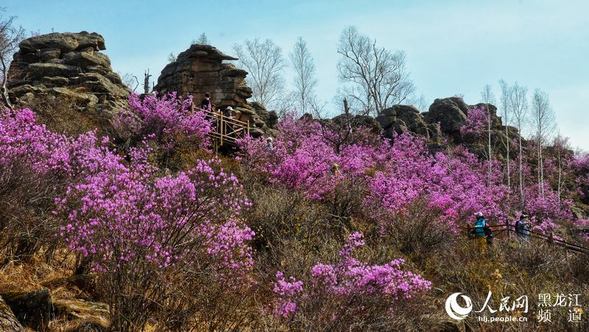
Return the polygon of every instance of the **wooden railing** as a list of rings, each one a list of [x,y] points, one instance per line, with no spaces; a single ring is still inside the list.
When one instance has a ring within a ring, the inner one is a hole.
[[[211,111],[195,107],[193,103],[192,111],[206,112],[206,118],[210,120],[213,127],[210,136],[212,137],[215,148],[217,148],[226,144],[231,145],[235,145],[238,139],[244,138],[250,134],[250,125],[249,121],[242,121],[229,116],[224,115],[222,112]]]
[[[563,248],[570,251],[589,255],[589,248],[584,247],[579,245],[559,239],[554,237],[552,233],[547,235],[537,232],[531,230],[525,232],[529,234],[529,239],[537,239]],[[506,223],[507,224],[490,225],[491,231],[492,229],[494,236],[502,233],[506,233],[509,238],[513,235],[518,236],[518,233],[514,225]],[[465,227],[468,236],[472,238],[474,229],[473,227]]]

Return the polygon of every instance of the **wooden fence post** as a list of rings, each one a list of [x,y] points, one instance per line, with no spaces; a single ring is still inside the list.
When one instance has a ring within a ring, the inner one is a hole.
[[[224,133],[225,132],[224,127],[224,115],[222,114],[220,114],[220,146],[222,146],[223,145]]]

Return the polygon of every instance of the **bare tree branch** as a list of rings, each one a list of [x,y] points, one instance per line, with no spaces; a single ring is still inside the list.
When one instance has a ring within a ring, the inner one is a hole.
[[[355,100],[360,107],[360,113],[377,115],[385,109],[406,100],[415,90],[405,66],[405,54],[400,51],[394,52],[378,47],[375,41],[366,36],[362,35],[353,27],[348,27],[342,32],[338,48],[341,58],[338,64],[339,78],[349,85],[342,91],[346,91],[350,100]]]
[[[304,114],[310,111],[318,111],[317,104],[317,100],[315,92],[315,88],[317,84],[317,80],[315,77],[315,67],[313,59],[308,49],[305,41],[299,36],[290,55],[290,59],[295,73],[294,81],[296,97],[299,110]]]
[[[9,98],[7,84],[9,72],[8,71],[12,57],[18,48],[19,43],[24,39],[25,31],[22,27],[16,27],[14,24],[15,16],[4,17],[5,8],[0,8],[0,61],[1,93],[4,102],[9,108],[13,108]]]
[[[234,49],[239,59],[239,65],[249,73],[246,79],[253,92],[253,99],[266,107],[271,107],[275,103],[282,93],[284,82],[282,75],[282,71],[285,65],[280,48],[268,39],[261,41],[258,38],[253,40],[246,40],[243,46],[237,44]]]
[[[534,136],[537,145],[538,171],[537,169],[539,190],[542,197],[544,196],[544,171],[543,146],[548,143],[549,140],[553,134],[555,129],[555,121],[554,114],[550,105],[548,95],[544,92],[536,88],[532,100],[532,119],[535,131]]]

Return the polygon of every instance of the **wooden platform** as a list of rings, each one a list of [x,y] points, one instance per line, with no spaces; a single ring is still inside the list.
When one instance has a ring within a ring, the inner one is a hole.
[[[237,140],[244,138],[250,134],[250,121],[242,121],[226,115],[219,111],[211,111],[202,109],[197,107],[193,104],[192,109],[193,112],[206,112],[206,118],[210,120],[212,124],[212,130],[210,134],[216,149],[225,145],[236,145]]]

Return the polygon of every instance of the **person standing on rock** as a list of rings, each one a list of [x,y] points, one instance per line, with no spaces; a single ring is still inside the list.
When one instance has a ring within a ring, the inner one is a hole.
[[[210,95],[209,93],[205,93],[205,97],[202,101],[201,104],[201,109],[208,111],[212,111],[212,103],[210,99]]]

